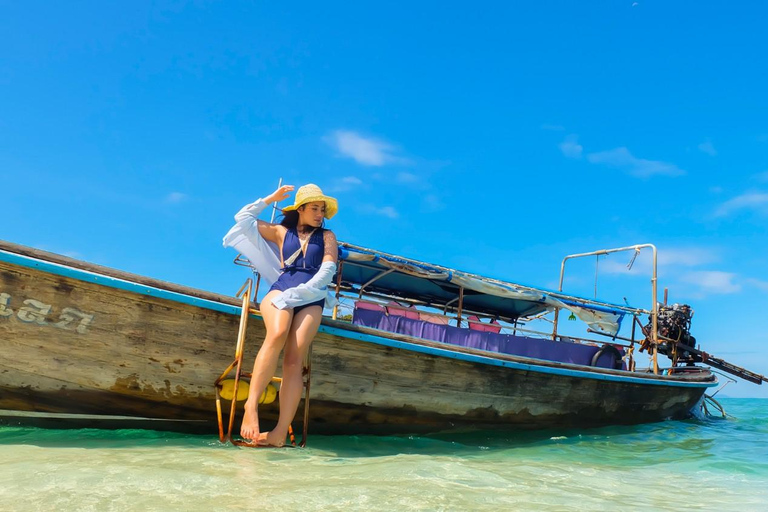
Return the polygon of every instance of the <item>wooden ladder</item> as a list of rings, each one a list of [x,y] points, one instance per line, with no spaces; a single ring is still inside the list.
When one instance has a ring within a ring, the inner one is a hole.
[[[248,278],[237,293],[237,297],[242,296],[242,308],[234,360],[214,383],[219,436],[220,442],[224,443],[229,442],[237,446],[254,447],[266,447],[252,442],[232,438],[232,430],[235,422],[237,401],[247,400],[249,388],[248,383],[244,379],[251,379],[252,373],[242,371],[243,352],[247,326],[250,314],[260,314],[257,309],[251,307],[251,297],[255,295],[253,288],[253,280]],[[302,369],[304,392],[304,415],[302,439],[298,446],[306,447],[309,417],[309,404],[311,365],[311,344]],[[282,378],[274,376],[259,400],[259,404],[272,402],[277,398],[277,393],[270,393],[270,388],[275,389],[274,384],[281,384]],[[231,401],[229,418],[225,432],[221,402],[222,398]],[[292,424],[289,428],[289,434],[291,445],[296,446]],[[234,369],[234,379],[228,378]],[[257,292],[260,275],[256,285]]]

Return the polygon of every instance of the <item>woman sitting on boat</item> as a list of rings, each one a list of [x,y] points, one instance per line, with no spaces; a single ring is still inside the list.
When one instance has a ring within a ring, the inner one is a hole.
[[[323,228],[324,220],[333,217],[338,209],[336,199],[325,195],[317,185],[309,184],[299,188],[296,194],[294,204],[283,209],[284,216],[279,225],[259,220],[258,215],[270,204],[285,200],[295,188],[291,185],[281,186],[274,193],[243,208],[235,217],[237,223],[224,239],[224,246],[233,246],[247,257],[266,282],[274,282],[259,306],[266,329],[266,336],[255,360],[245,412],[240,432],[242,437],[260,445],[283,446],[300,400],[302,385],[302,363],[321,322],[323,307],[330,298],[326,289],[336,271],[338,249],[335,235],[329,230]],[[259,398],[276,371],[279,354],[284,349],[283,372],[279,398],[280,411],[277,426],[270,432],[260,432],[257,408]]]

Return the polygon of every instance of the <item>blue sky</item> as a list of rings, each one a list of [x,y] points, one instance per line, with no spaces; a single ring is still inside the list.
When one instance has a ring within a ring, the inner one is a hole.
[[[465,3],[437,2],[344,3],[214,2],[0,2],[0,175],[3,215],[0,238],[145,275],[223,293],[234,293],[245,275],[219,243],[241,205],[273,191],[280,177],[297,186],[312,181],[340,199],[340,214],[329,223],[341,240],[525,284],[556,288],[561,258],[567,254],[652,242],[660,249],[660,290],[668,286],[672,302],[690,302],[696,311],[693,330],[705,350],[768,375],[768,236],[768,113],[764,3],[636,1]],[[600,260],[599,297],[649,307],[648,260],[642,259],[627,273],[628,254]],[[569,265],[566,290],[589,296],[594,293],[594,259]],[[723,392],[733,396],[768,396],[768,387],[739,383]]]

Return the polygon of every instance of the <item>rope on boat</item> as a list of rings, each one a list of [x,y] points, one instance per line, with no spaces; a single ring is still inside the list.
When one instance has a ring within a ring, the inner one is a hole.
[[[718,401],[711,396],[705,394],[701,404],[702,412],[708,417],[712,417],[715,415],[709,412],[709,408],[707,404],[710,404],[719,411],[722,418],[726,419],[728,416],[723,407]]]
[[[723,377],[728,380],[711,395],[704,395],[701,404],[701,411],[708,417],[715,417],[709,411],[708,403],[712,405],[715,409],[719,411],[722,418],[726,418],[729,417],[734,418],[734,416],[727,413],[724,408],[714,397],[728,385],[732,383],[736,383],[737,381],[724,373],[711,368],[710,371]]]

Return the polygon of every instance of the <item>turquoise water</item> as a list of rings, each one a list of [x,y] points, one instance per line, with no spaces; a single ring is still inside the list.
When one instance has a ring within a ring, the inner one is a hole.
[[[48,430],[14,427],[0,427],[0,510],[75,510],[79,511],[212,510],[506,510],[768,510],[768,400],[721,399],[726,411],[734,417],[575,431],[548,432],[541,434],[478,433],[444,437],[310,437],[308,449],[251,449],[220,445],[216,437],[133,430]]]

